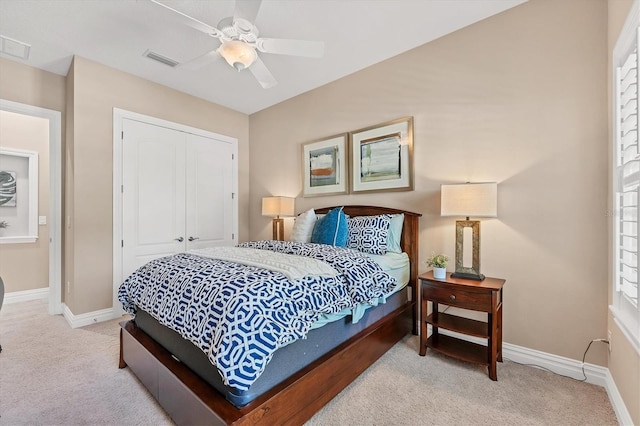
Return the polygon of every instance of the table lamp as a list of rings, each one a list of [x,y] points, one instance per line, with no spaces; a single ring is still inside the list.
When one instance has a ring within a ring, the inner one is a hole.
[[[480,183],[446,184],[441,185],[441,216],[464,216],[467,220],[456,220],[456,227],[455,271],[451,276],[455,278],[461,278],[481,281],[486,277],[480,273],[480,222],[476,220],[469,220],[470,217],[497,217],[497,183]],[[464,228],[472,228],[472,266],[464,265]]]
[[[272,197],[262,197],[262,215],[267,216],[274,217],[273,222],[273,239],[282,241],[284,238],[284,221],[280,216],[294,216],[294,203],[295,199],[290,197],[276,196]]]

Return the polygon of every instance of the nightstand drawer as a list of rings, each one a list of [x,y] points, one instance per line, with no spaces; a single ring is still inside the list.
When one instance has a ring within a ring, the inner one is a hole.
[[[486,291],[482,292],[474,292],[461,290],[458,288],[454,289],[450,289],[439,287],[434,287],[427,285],[423,285],[423,298],[431,300],[435,302],[466,309],[482,311],[490,311],[491,307],[491,293]]]

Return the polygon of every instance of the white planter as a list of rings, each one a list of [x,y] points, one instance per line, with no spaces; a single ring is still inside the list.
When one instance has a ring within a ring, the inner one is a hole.
[[[433,272],[433,274],[434,278],[439,279],[445,279],[446,277],[446,268],[440,268],[434,267]]]

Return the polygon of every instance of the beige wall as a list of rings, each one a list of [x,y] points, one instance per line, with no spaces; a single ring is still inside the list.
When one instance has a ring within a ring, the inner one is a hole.
[[[62,137],[64,145],[65,129],[65,101],[66,81],[64,77],[35,68],[2,58],[0,58],[0,98],[11,101],[62,112]],[[41,181],[39,194],[48,196],[49,190],[48,184],[49,178],[49,161],[47,156],[46,162],[40,159],[40,176],[46,178],[47,185],[43,186]],[[41,273],[27,280],[33,283],[31,288],[46,286],[48,279]],[[19,255],[20,260],[15,259],[17,253],[13,253],[13,249],[9,249],[13,254],[0,253],[1,264],[8,258],[20,265],[24,264],[23,257]],[[18,291],[28,289],[21,287],[14,287],[15,279],[4,278],[7,291]],[[51,223],[48,217],[48,225],[40,228],[40,245],[44,245],[48,235],[48,229]],[[39,208],[40,215],[49,215],[48,206],[43,211],[42,204]],[[5,272],[9,275],[15,276],[15,272]],[[28,245],[21,245],[20,250]],[[22,274],[19,281],[23,282]],[[40,257],[47,256],[40,253]],[[42,169],[44,163],[46,170]]]
[[[631,345],[609,312],[607,326],[611,333],[611,351],[608,364],[610,372],[630,414],[634,424],[640,425],[640,356]],[[608,64],[612,64],[612,53],[616,42],[633,2],[632,0],[608,0]],[[609,105],[608,112],[610,129],[613,129],[612,118],[613,105],[612,101],[611,84],[608,85]],[[613,132],[609,131],[609,166],[613,166],[612,156],[614,155],[612,139]],[[612,81],[612,68],[608,66],[608,81]],[[612,289],[608,290],[608,301],[612,304]],[[609,242],[609,259],[613,259],[612,252],[613,248]],[[612,189],[609,193],[609,205],[613,205],[612,201],[613,193]],[[611,223],[608,242],[612,241],[611,235],[613,231]],[[613,188],[611,178],[611,173],[609,173],[609,188]]]
[[[421,212],[420,259],[435,251],[454,255],[454,219],[439,217],[439,186],[448,182],[498,181],[498,218],[482,221],[482,272],[488,275],[506,278],[504,314],[504,341],[579,360],[591,339],[606,337],[608,279],[602,263],[606,256],[607,220],[605,216],[607,193],[607,5],[606,1],[532,0],[527,3],[337,81],[250,116],[251,156],[250,238],[270,237],[270,219],[260,216],[260,198],[271,194],[301,197],[300,143],[405,116],[414,116],[415,191],[409,192],[296,199],[297,213],[314,206],[349,204],[379,204]],[[606,366],[607,358],[605,345],[593,345],[586,361]],[[419,271],[428,269],[422,262]]]
[[[49,225],[39,225],[38,230],[38,239],[35,243],[5,244],[0,245],[0,275],[3,279],[6,292],[23,291],[49,287]],[[0,146],[14,149],[38,152],[38,215],[49,218],[49,123],[47,119],[4,111],[0,111]],[[6,219],[10,227],[0,232],[7,237],[13,230],[11,226],[11,218],[3,217],[5,207],[0,207],[0,220]],[[19,198],[17,203],[24,203],[29,201],[25,198]]]
[[[0,98],[11,101],[40,107],[62,112],[64,121],[66,78],[58,75],[2,58],[0,58]]]
[[[249,191],[248,116],[157,84],[76,56],[69,77],[69,88],[68,113],[73,121],[73,130],[69,138],[69,152],[65,155],[70,163],[66,186],[73,193],[67,209],[71,226],[68,236],[73,240],[66,242],[73,255],[73,266],[68,270],[65,282],[71,283],[67,304],[75,315],[112,307],[112,148],[113,108],[119,108],[179,123],[237,138],[239,155],[239,240],[247,239],[248,233],[247,203]]]
[[[631,345],[626,337],[614,321],[613,316],[609,313],[608,320],[608,326],[611,331],[611,336],[612,350],[609,356],[609,369],[612,377],[629,413],[632,419],[634,425],[640,425],[640,356]]]

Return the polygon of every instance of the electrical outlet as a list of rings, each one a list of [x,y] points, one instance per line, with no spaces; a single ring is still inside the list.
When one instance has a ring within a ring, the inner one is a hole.
[[[607,333],[608,345],[608,349],[610,353],[612,350],[612,334],[610,330],[608,330]]]

